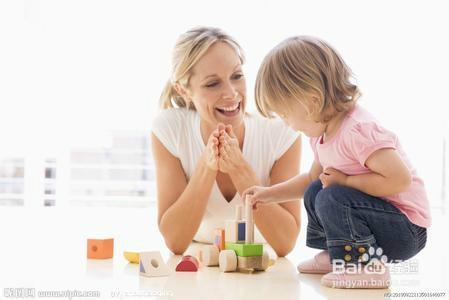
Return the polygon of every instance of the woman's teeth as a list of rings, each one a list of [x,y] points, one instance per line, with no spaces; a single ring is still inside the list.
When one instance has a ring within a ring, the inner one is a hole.
[[[233,116],[239,112],[240,104],[240,102],[233,106],[225,107],[217,107],[216,110],[220,112],[222,114],[229,117],[229,116]]]
[[[219,110],[228,111],[233,111],[238,108],[239,104],[238,102],[237,104],[231,107],[224,107],[218,108]]]

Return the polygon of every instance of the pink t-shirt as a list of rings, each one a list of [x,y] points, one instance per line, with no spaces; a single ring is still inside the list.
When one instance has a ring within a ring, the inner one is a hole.
[[[337,133],[327,141],[321,144],[322,137],[311,138],[310,141],[316,160],[324,169],[329,168],[334,168],[348,175],[357,175],[371,172],[365,165],[365,163],[369,156],[376,151],[383,148],[390,148],[395,149],[411,172],[412,176],[412,183],[406,191],[383,198],[392,204],[405,214],[411,222],[422,227],[429,227],[431,224],[431,219],[428,201],[423,181],[417,175],[416,171],[410,162],[402,148],[396,135],[381,126],[375,118],[368,112],[357,104],[352,111],[348,113]]]

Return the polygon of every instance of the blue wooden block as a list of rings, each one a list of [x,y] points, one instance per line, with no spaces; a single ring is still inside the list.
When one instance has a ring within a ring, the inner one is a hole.
[[[238,241],[245,241],[245,222],[240,222],[239,221],[237,229],[238,231],[237,237],[238,235]]]

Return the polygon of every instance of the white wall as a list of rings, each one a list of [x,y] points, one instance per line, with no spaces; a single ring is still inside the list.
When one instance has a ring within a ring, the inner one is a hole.
[[[362,103],[372,111],[390,128],[398,133],[412,160],[426,181],[432,203],[440,204],[441,176],[442,136],[447,134],[449,127],[443,120],[448,112],[446,85],[449,62],[447,55],[449,51],[447,9],[444,1],[265,1],[74,1],[58,0],[52,1],[0,1],[0,131],[1,143],[0,156],[23,154],[41,156],[66,152],[69,145],[92,144],[102,145],[104,133],[109,130],[148,129],[157,111],[158,96],[169,75],[170,51],[178,35],[194,25],[209,25],[221,27],[239,40],[247,54],[246,72],[248,83],[248,94],[252,103],[254,79],[260,62],[269,49],[288,36],[300,34],[316,35],[328,41],[336,47],[353,70],[364,95]],[[310,152],[305,149],[304,164],[309,166]]]

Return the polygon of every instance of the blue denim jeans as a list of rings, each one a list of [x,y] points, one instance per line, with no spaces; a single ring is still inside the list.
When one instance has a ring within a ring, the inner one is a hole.
[[[331,260],[341,259],[349,263],[366,262],[374,257],[392,262],[402,261],[410,258],[417,254],[425,246],[427,237],[427,230],[410,222],[407,217],[394,206],[383,199],[366,194],[358,190],[347,187],[335,185],[323,189],[321,182],[317,180],[309,185],[304,195],[304,203],[308,216],[307,239],[307,247],[328,250]]]

